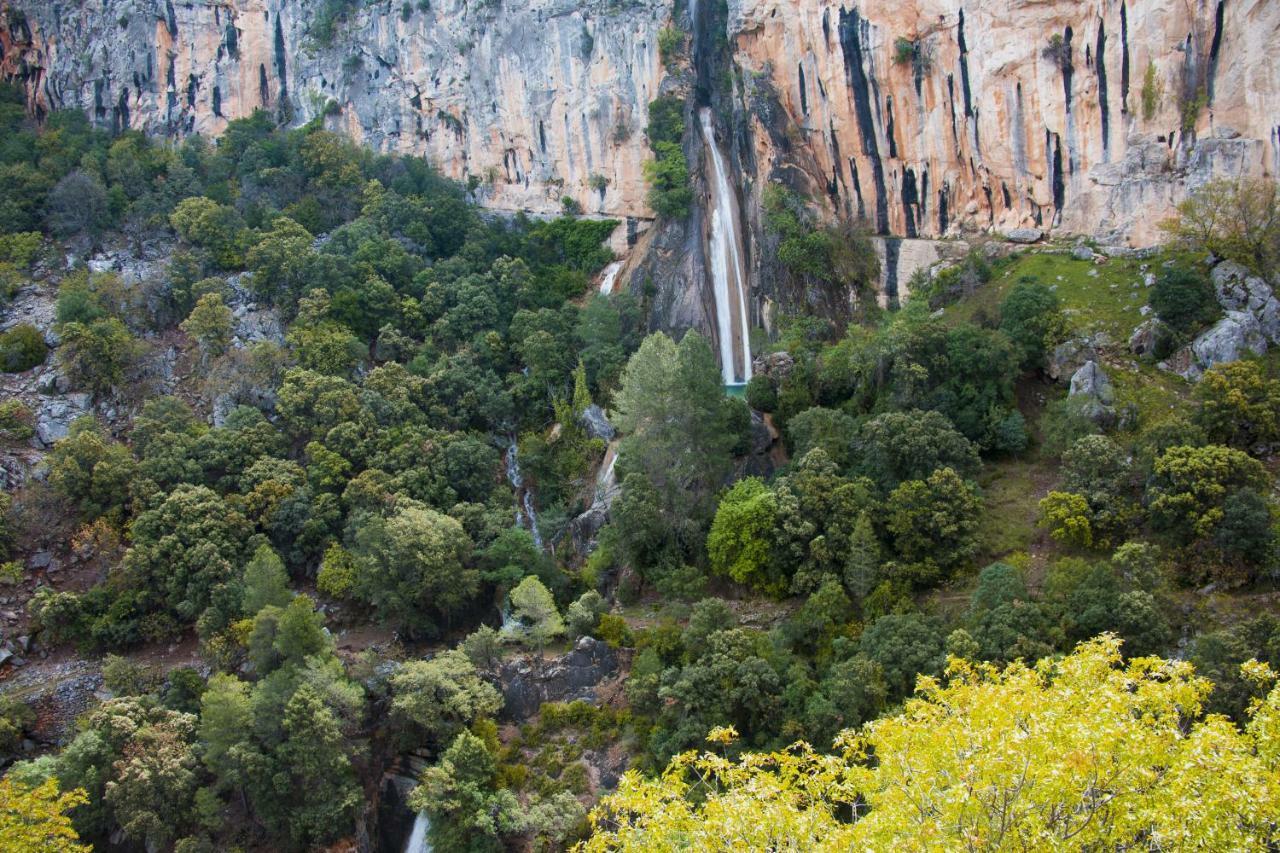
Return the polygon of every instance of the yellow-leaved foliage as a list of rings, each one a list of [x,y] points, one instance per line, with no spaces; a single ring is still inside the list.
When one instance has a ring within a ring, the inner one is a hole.
[[[1212,686],[1187,663],[1148,657],[1122,662],[1119,640],[1105,636],[1083,644],[1065,658],[1001,668],[951,659],[945,682],[923,677],[902,712],[840,735],[834,755],[821,755],[803,743],[781,752],[745,755],[734,761],[711,753],[678,755],[659,779],[647,779],[632,770],[591,815],[594,834],[581,848],[586,851],[750,850],[841,851],[1006,850],[1028,851],[1141,850],[1261,851],[1280,841],[1280,687],[1255,704],[1243,730],[1220,716],[1201,717],[1201,704]],[[1276,678],[1264,665],[1250,664],[1250,674],[1261,681]],[[708,740],[728,743],[737,735],[732,730],[716,730]]]
[[[60,794],[57,780],[50,779],[35,787],[28,787],[15,783],[8,779],[0,779],[0,849],[8,853],[88,853],[90,846],[79,843],[78,836],[67,813],[72,808],[88,801],[83,789]]]

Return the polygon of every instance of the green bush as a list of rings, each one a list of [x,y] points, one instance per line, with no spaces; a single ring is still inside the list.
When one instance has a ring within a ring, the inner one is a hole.
[[[34,435],[34,417],[31,411],[20,401],[13,398],[0,403],[0,440],[19,441],[24,441]]]
[[[1150,297],[1150,303],[1159,319],[1179,333],[1189,334],[1216,318],[1219,309],[1213,285],[1205,275],[1194,269],[1181,264],[1164,269],[1158,276]]]
[[[752,409],[762,412],[773,412],[777,405],[777,390],[773,381],[770,377],[762,374],[755,374],[748,383],[745,390],[747,403]]]
[[[651,147],[656,151],[658,144],[665,142],[678,144],[682,140],[685,130],[684,113],[685,105],[683,99],[675,96],[662,96],[649,103],[648,111],[649,122],[647,132]]]
[[[683,152],[679,145],[669,142],[660,142],[655,147],[657,159],[644,163],[645,176],[650,185],[648,202],[658,215],[665,218],[682,218],[687,215],[693,199],[688,170]]]
[[[35,327],[28,324],[19,324],[0,334],[0,370],[10,373],[22,372],[33,368],[44,362],[47,354],[47,348],[42,334]]]
[[[683,55],[685,40],[685,34],[677,28],[669,26],[660,31],[658,40],[659,52],[662,63],[669,71],[674,71],[678,65]]]

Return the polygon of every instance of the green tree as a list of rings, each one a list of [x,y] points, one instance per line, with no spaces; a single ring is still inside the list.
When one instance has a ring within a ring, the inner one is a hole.
[[[853,455],[858,460],[855,469],[858,473],[871,478],[887,491],[908,480],[924,480],[939,468],[950,468],[963,476],[975,474],[980,464],[977,447],[955,429],[947,418],[938,412],[911,411],[880,414],[862,425],[853,447]]]
[[[918,675],[935,675],[941,671],[945,662],[943,636],[936,625],[917,614],[891,614],[879,618],[868,627],[859,640],[859,651],[880,667],[891,697],[905,697],[913,691]]]
[[[259,546],[244,570],[244,586],[243,609],[246,614],[255,614],[265,606],[272,605],[283,607],[289,603],[291,595],[287,585],[288,577],[282,561],[271,547],[264,544]]]
[[[520,805],[512,793],[497,785],[497,763],[485,742],[472,733],[463,731],[455,737],[438,764],[423,772],[420,785],[409,795],[410,808],[425,812],[431,819],[429,838],[432,849],[447,853],[479,853],[503,850],[503,837],[523,831],[524,819]]]
[[[475,666],[462,650],[444,651],[429,660],[407,662],[391,678],[392,697],[391,716],[398,724],[407,728],[414,741],[441,745],[451,742],[458,734],[478,720],[496,713],[502,706],[502,697],[493,686],[480,678]]]
[[[1087,548],[1094,544],[1094,536],[1092,524],[1092,516],[1088,502],[1084,496],[1074,493],[1051,491],[1039,504],[1041,523],[1049,529],[1051,535],[1055,540],[1074,547]]]
[[[1210,537],[1223,519],[1223,505],[1231,492],[1241,489],[1250,489],[1260,492],[1267,487],[1265,472],[1261,464],[1243,452],[1229,448],[1211,445],[1204,447],[1171,447],[1155,462],[1152,480],[1147,490],[1147,500],[1153,525],[1183,544]]]
[[[203,360],[223,354],[231,344],[233,333],[233,315],[231,309],[227,307],[220,294],[214,293],[206,293],[199,298],[187,319],[180,326],[199,345]]]
[[[75,322],[62,324],[59,328],[60,344],[56,353],[64,369],[75,386],[97,393],[106,393],[122,383],[142,352],[143,346],[118,318],[106,317],[84,324]]]
[[[535,576],[530,575],[524,578],[509,594],[515,618],[521,622],[530,638],[541,652],[547,641],[565,633],[565,626],[550,592]]]
[[[905,481],[890,494],[886,507],[888,531],[893,535],[895,548],[902,557],[910,561],[934,560],[943,569],[953,568],[973,556],[977,548],[977,533],[982,502],[974,487],[966,482],[951,468],[942,468],[935,471],[925,480]]]
[[[350,547],[358,563],[353,592],[373,607],[379,619],[398,623],[413,631],[429,631],[434,629],[433,617],[447,621],[474,597],[479,587],[479,572],[471,563],[472,542],[458,521],[421,505],[406,502],[388,517],[370,516],[358,524]]]
[[[1045,285],[1037,281],[1023,279],[1015,283],[1000,304],[1000,329],[1022,352],[1022,367],[1026,369],[1043,367],[1047,351],[1059,343],[1064,334],[1066,324],[1057,295]]]
[[[55,493],[74,503],[81,514],[90,519],[105,517],[115,522],[122,521],[130,496],[129,490],[135,475],[136,463],[126,446],[107,440],[92,417],[85,416],[74,421],[66,438],[56,443],[49,455],[49,482]]]
[[[853,418],[841,411],[819,407],[812,407],[787,420],[786,427],[795,458],[800,458],[813,448],[821,448],[838,468],[845,469],[851,460],[858,431],[858,424]]]
[[[253,274],[251,286],[255,293],[276,305],[289,306],[303,294],[308,280],[313,238],[307,230],[288,217],[281,216],[275,219],[269,228],[246,253],[246,266]]]
[[[347,753],[347,746],[335,716],[310,685],[303,684],[293,695],[285,706],[283,724],[285,737],[275,754],[277,796],[267,820],[285,831],[295,845],[309,847],[325,843],[348,833],[363,799],[361,788]]]
[[[1219,309],[1213,285],[1202,271],[1183,265],[1175,265],[1161,270],[1151,291],[1150,303],[1159,319],[1175,330],[1185,335],[1190,334],[1216,317]]]
[[[1266,377],[1258,363],[1250,360],[1217,364],[1208,369],[1195,389],[1195,396],[1200,405],[1194,416],[1195,422],[1212,442],[1250,451],[1258,444],[1270,444],[1280,439],[1280,382]]]
[[[712,571],[777,596],[786,590],[787,578],[780,575],[773,555],[774,529],[777,522],[777,501],[775,495],[761,479],[750,477],[738,481],[721,500],[707,538],[707,549]]]
[[[1259,275],[1269,276],[1280,262],[1280,189],[1274,180],[1267,178],[1215,179],[1196,189],[1178,208],[1178,215],[1165,226],[1176,244],[1201,255],[1210,254],[1243,264]]]
[[[625,434],[620,450],[619,471],[642,473],[654,487],[665,519],[682,539],[691,541],[708,513],[711,494],[722,483],[731,461],[731,451],[739,438],[726,429],[722,379],[712,351],[702,336],[690,331],[677,346],[662,332],[647,337],[628,364],[615,399],[616,423]]]
[[[182,239],[209,252],[214,262],[223,269],[236,269],[243,266],[244,256],[245,227],[242,219],[235,209],[218,203],[206,197],[195,197],[181,200],[169,217],[170,223]]]

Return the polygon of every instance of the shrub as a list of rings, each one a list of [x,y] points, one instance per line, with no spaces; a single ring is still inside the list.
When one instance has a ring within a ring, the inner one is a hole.
[[[1183,265],[1176,265],[1164,269],[1157,279],[1150,298],[1151,305],[1159,319],[1175,330],[1184,334],[1189,334],[1216,318],[1219,309],[1213,285],[1200,271]]]
[[[31,411],[20,401],[16,399],[11,399],[0,403],[0,440],[17,441],[24,441],[34,436],[34,417]]]
[[[1154,61],[1149,61],[1144,73],[1143,82],[1141,90],[1141,105],[1143,120],[1148,121],[1154,119],[1159,107],[1163,88],[1157,77],[1157,71]]]
[[[648,202],[658,215],[665,218],[682,218],[687,215],[693,199],[688,170],[683,151],[677,143],[661,142],[655,146],[655,159],[644,164],[644,174],[650,186]]]
[[[605,614],[600,617],[595,630],[596,636],[614,648],[633,646],[633,636],[624,618],[613,614]]]
[[[685,34],[677,28],[669,26],[661,30],[658,37],[659,54],[662,62],[668,71],[675,71],[684,54]]]
[[[47,354],[47,349],[43,336],[38,329],[29,324],[19,324],[0,334],[0,370],[10,373],[22,372],[33,368],[43,363]]]
[[[1243,178],[1238,180],[1224,179],[1212,181],[1195,190],[1178,208],[1178,215],[1162,225],[1174,242],[1195,253],[1208,253],[1242,264],[1260,276],[1269,277],[1280,263],[1280,185],[1267,178]]]
[[[745,393],[748,405],[754,410],[769,413],[774,411],[778,402],[776,386],[771,378],[762,374],[755,374],[747,384]]]

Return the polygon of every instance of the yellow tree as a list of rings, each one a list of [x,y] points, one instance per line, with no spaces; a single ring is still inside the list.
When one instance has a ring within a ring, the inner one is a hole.
[[[836,755],[820,755],[803,743],[776,754],[749,754],[734,762],[712,754],[678,756],[658,780],[627,773],[618,789],[592,813],[594,835],[584,846],[585,851],[770,849],[775,850],[1258,850],[1280,842],[1280,688],[1255,705],[1244,731],[1221,716],[1201,717],[1201,704],[1211,688],[1187,663],[1148,657],[1122,662],[1117,638],[1105,636],[1081,645],[1072,655],[1030,667],[1019,662],[1003,668],[951,659],[945,682],[923,677],[903,712],[840,735]],[[1249,672],[1258,679],[1275,679],[1263,665],[1253,664]],[[711,739],[729,742],[735,734],[721,729]]]
[[[78,835],[66,813],[71,809],[88,801],[85,792],[79,789],[60,795],[57,780],[51,779],[34,788],[24,786],[7,779],[0,779],[0,848],[11,853],[88,853],[92,847],[79,843]]]

